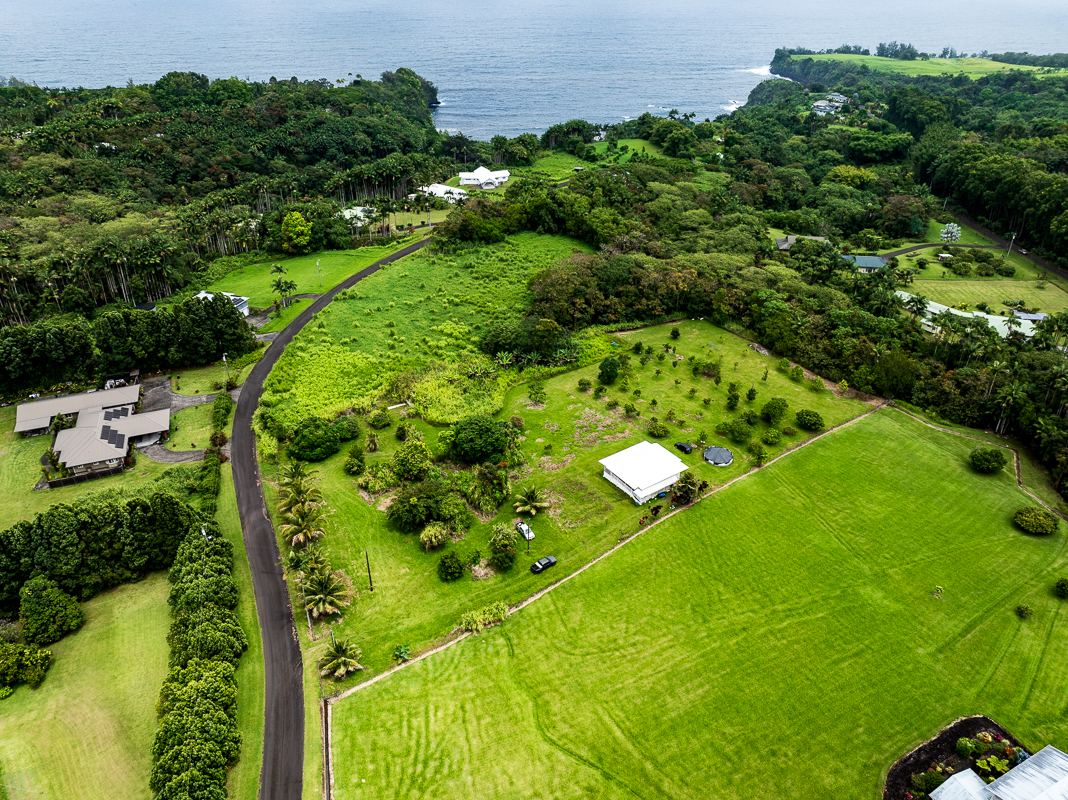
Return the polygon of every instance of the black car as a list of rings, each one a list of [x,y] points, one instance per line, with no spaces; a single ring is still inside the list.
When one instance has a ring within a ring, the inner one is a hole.
[[[674,446],[675,448],[688,455],[691,454],[694,448],[690,443],[676,442]]]
[[[547,569],[556,565],[557,561],[556,557],[552,556],[547,556],[540,559],[531,565],[531,573],[538,574]]]

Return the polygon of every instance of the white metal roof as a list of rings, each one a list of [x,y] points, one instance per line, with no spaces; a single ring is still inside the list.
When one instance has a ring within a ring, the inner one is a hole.
[[[170,430],[170,410],[134,414],[131,408],[124,408],[122,417],[100,409],[80,411],[76,428],[65,429],[57,435],[54,447],[60,461],[69,468],[125,457],[131,438]]]
[[[467,195],[467,191],[463,189],[442,184],[435,183],[427,186],[422,186],[418,189],[425,194],[443,198],[453,198],[464,197]]]
[[[643,441],[626,449],[600,460],[602,465],[628,486],[637,491],[655,486],[687,469],[687,465],[670,451],[659,444]]]
[[[926,311],[929,318],[946,311],[963,318],[982,318],[1003,338],[1008,337],[1009,327],[1006,321],[1007,317],[979,312],[966,312],[933,301],[927,300]],[[1035,330],[1035,323],[1026,319],[1020,319],[1020,325],[1016,330],[1027,338],[1033,337]],[[895,293],[906,301],[914,295],[900,290]]]
[[[48,427],[52,419],[60,414],[68,416],[78,413],[86,409],[100,409],[123,405],[133,405],[138,401],[140,388],[137,384],[93,393],[84,393],[40,400],[19,405],[16,410],[15,432],[35,430]]]
[[[988,800],[990,796],[990,791],[986,783],[973,770],[969,769],[951,776],[940,786],[931,792],[931,800]]]
[[[240,307],[243,302],[246,306],[250,298],[244,297],[223,291],[202,291],[194,296],[196,299],[209,300],[216,294],[220,294],[228,298],[236,306]]]
[[[992,797],[998,800],[1062,800],[1068,797],[1068,755],[1053,746],[1047,746],[988,786]]]
[[[462,179],[475,179],[482,183],[488,179],[500,180],[501,179],[506,179],[510,177],[510,172],[506,170],[491,171],[483,166],[480,166],[472,172],[460,172],[458,176]]]

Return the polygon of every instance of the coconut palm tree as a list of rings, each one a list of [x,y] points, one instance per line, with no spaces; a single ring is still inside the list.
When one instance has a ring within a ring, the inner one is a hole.
[[[532,517],[536,515],[538,511],[550,507],[551,503],[546,499],[541,491],[535,486],[525,488],[520,492],[515,495],[517,501],[514,506],[517,513],[529,513]]]
[[[905,303],[906,310],[916,319],[926,316],[926,312],[928,300],[924,295],[911,295]]]
[[[278,510],[283,512],[288,511],[299,505],[307,503],[321,504],[323,497],[321,489],[317,486],[313,478],[309,476],[295,480],[281,487]]]
[[[286,487],[293,483],[317,476],[317,470],[310,470],[307,463],[295,460],[281,467],[279,483],[281,487]]]
[[[319,505],[312,503],[298,504],[290,510],[282,513],[279,531],[288,538],[293,547],[303,547],[323,537],[325,533],[322,527],[324,519],[324,513]]]
[[[325,615],[339,614],[349,603],[349,593],[342,580],[332,573],[326,572],[311,574],[304,583],[304,590],[306,609],[316,618]]]
[[[362,650],[348,639],[336,640],[332,633],[331,641],[319,662],[320,676],[332,675],[335,680],[341,680],[351,672],[365,668],[358,663],[362,655]]]

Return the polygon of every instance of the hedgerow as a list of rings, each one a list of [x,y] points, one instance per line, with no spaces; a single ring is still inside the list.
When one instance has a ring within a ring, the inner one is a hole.
[[[508,617],[508,605],[503,601],[498,601],[476,610],[464,613],[460,621],[460,628],[465,631],[478,633],[487,628],[503,622]]]

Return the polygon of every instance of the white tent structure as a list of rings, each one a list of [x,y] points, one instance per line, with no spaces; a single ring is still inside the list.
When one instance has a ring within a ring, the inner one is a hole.
[[[603,477],[622,490],[639,505],[644,503],[673,486],[688,466],[670,451],[658,444],[644,441],[598,461],[604,468]]]
[[[988,785],[974,772],[970,769],[954,774],[930,794],[932,800],[1065,800],[1068,796],[1068,755],[1052,746],[1047,746]]]
[[[419,191],[426,195],[444,199],[451,203],[455,203],[458,200],[467,196],[467,192],[462,189],[441,184],[430,184],[432,185],[419,187]]]
[[[482,189],[491,189],[496,188],[508,181],[511,173],[507,170],[491,171],[484,167],[480,166],[472,172],[459,172],[460,185],[475,185]]]

